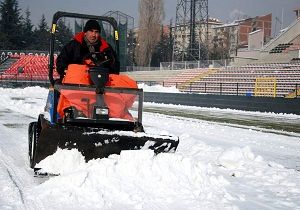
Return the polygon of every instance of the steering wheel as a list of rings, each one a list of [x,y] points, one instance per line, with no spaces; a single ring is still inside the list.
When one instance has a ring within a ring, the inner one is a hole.
[[[98,66],[102,66],[102,65],[107,63],[111,61],[111,58],[104,52],[92,52],[88,53],[85,57],[84,55],[83,62],[83,63],[87,60],[88,60],[92,61],[93,65]]]

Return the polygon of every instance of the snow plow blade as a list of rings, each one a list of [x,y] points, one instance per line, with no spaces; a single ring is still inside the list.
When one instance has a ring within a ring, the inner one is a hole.
[[[41,130],[36,147],[34,162],[37,163],[56,152],[57,148],[66,149],[77,149],[84,156],[86,161],[93,159],[107,157],[112,154],[119,154],[123,150],[132,150],[149,149],[154,150],[155,153],[168,152],[175,152],[179,142],[178,137],[170,136],[147,134],[143,132],[123,131],[111,131],[99,128],[86,128],[75,126],[59,126],[55,125]]]

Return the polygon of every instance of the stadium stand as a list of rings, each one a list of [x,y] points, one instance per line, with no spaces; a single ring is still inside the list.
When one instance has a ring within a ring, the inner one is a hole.
[[[291,51],[299,51],[300,49],[300,44],[293,44],[289,46],[289,47],[282,51],[283,53],[287,53]]]
[[[187,70],[163,70],[159,71],[139,71],[127,72],[123,72],[120,74],[125,74],[131,77],[137,81],[142,82],[154,84],[163,84],[164,80],[166,80],[184,72],[189,71]]]
[[[144,82],[152,84],[160,84],[166,86],[175,86],[182,91],[212,94],[247,95],[255,95],[255,84],[258,78],[275,78],[276,84],[276,97],[290,97],[299,95],[300,79],[300,62],[295,61],[288,63],[264,63],[250,64],[243,66],[232,66],[221,68],[205,68],[178,70],[145,71],[129,72],[124,72],[121,74],[126,74],[132,77],[139,82]],[[2,63],[0,67],[7,69],[0,71],[1,79],[12,79],[36,81],[48,81],[48,56],[26,55],[22,56],[12,56]],[[295,46],[290,45],[284,50],[289,50],[289,48],[295,49]]]
[[[165,86],[174,86],[179,87],[179,86],[184,88],[184,86],[190,83],[194,83],[193,82],[205,77],[206,76],[211,73],[212,69],[205,68],[203,69],[199,68],[201,69],[188,69],[184,71],[183,71],[175,76],[170,78],[170,77],[164,80],[164,82],[163,82]]]
[[[10,56],[6,56],[2,58],[2,62],[0,64],[0,73],[6,71],[11,65],[17,61],[17,58],[11,58]]]
[[[292,45],[294,44],[292,43],[287,43],[285,44],[278,44],[277,46],[272,49],[271,49],[269,53],[281,53],[291,46]]]
[[[281,33],[264,46],[262,50],[265,51],[270,51],[274,48],[280,44],[289,43],[293,43],[293,39],[294,41],[299,35],[300,19],[297,19],[291,24]]]
[[[276,97],[284,97],[297,89],[300,85],[300,63],[272,63],[268,64],[254,64],[238,67],[229,67],[217,69],[201,69],[187,70],[171,78],[167,79],[163,82],[165,86],[177,86],[181,91],[196,92],[215,94],[244,95],[254,95],[255,85],[257,78],[275,78],[276,82]]]
[[[297,19],[286,28],[280,32],[277,36],[272,39],[267,43],[260,49],[251,51],[251,55],[249,58],[249,52],[245,53],[244,51],[238,51],[238,55],[235,57],[234,61],[231,65],[239,66],[243,66],[250,63],[256,64],[259,63],[270,63],[274,62],[283,63],[287,63],[295,59],[299,58],[299,54],[296,49],[299,49],[298,46],[300,43],[300,33],[299,35],[300,27],[300,19]]]
[[[39,81],[48,80],[48,57],[46,56],[28,55],[24,55],[20,56],[10,56],[10,58],[6,61],[10,61],[6,64],[6,62],[1,65],[1,68],[6,68],[6,70],[2,70],[1,73],[1,79],[8,79],[29,80],[35,80]]]
[[[1,55],[0,58],[0,64],[4,63],[9,57],[5,55]]]

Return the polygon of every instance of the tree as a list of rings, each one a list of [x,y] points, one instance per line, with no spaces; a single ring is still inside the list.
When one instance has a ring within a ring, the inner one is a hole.
[[[160,66],[160,63],[163,62],[170,62],[172,61],[173,45],[173,38],[171,28],[171,23],[169,27],[165,26],[161,26],[161,33],[160,40],[157,44],[152,55],[151,66]]]
[[[135,59],[135,53],[134,55],[136,44],[136,40],[134,35],[134,31],[132,30],[133,29],[129,30],[127,37],[128,49],[128,54],[126,66],[134,66],[132,65],[136,64]]]
[[[10,46],[11,44],[8,39],[7,35],[4,33],[0,31],[0,49],[7,49],[7,46]]]
[[[17,49],[21,48],[24,44],[22,41],[22,25],[21,23],[22,17],[20,14],[20,10],[18,6],[18,2],[15,0],[4,0],[4,1],[0,3],[0,14],[1,18],[0,21],[0,25],[1,37],[5,38],[5,40],[1,39],[1,43],[0,45],[5,49]]]
[[[157,43],[159,42],[160,38],[162,21],[164,17],[163,2],[162,0],[140,0],[139,7],[140,17],[140,21],[137,41],[138,45],[136,49],[136,54],[135,59],[138,65],[143,66],[149,66],[151,62],[153,52]]]
[[[55,44],[56,50],[60,51],[65,44],[70,41],[73,36],[72,29],[71,31],[70,26],[67,26],[66,24],[66,20],[64,17],[63,19],[59,19],[57,23],[57,31],[56,35]]]
[[[23,26],[23,31],[22,35],[24,44],[26,46],[23,48],[27,49],[31,49],[32,47],[32,43],[34,42],[33,35],[33,24],[31,23],[30,16],[31,13],[30,12],[28,7],[25,12],[25,18],[22,24]]]
[[[216,36],[213,37],[212,42],[212,48],[210,54],[210,58],[213,60],[217,60],[228,59],[230,56],[229,50],[230,46],[229,33],[228,31],[221,31],[223,32],[219,32]]]
[[[50,35],[49,28],[46,21],[44,14],[43,14],[41,19],[38,25],[38,27],[34,32],[35,45],[34,45],[36,50],[48,50],[49,48]]]

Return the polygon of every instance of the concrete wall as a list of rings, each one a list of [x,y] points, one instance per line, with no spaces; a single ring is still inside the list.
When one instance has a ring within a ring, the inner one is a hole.
[[[248,48],[248,50],[259,49],[261,49],[264,43],[264,37],[263,30],[259,29],[261,30],[254,31],[256,32],[249,33]]]
[[[290,99],[282,98],[260,97],[235,96],[213,95],[191,94],[165,93],[161,93],[145,92],[144,99],[145,102],[152,102],[168,104],[172,104],[192,106],[205,107],[213,107],[226,109],[227,108],[240,110],[251,111],[269,112],[280,113],[290,113],[300,115],[300,98]]]

